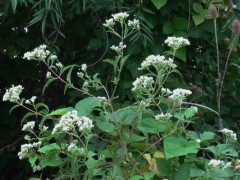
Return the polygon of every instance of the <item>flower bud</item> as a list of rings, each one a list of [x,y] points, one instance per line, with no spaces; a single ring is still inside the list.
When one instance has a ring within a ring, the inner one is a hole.
[[[233,21],[232,26],[232,32],[235,34],[239,34],[240,32],[240,21],[236,19],[236,20]]]
[[[215,19],[219,17],[219,14],[215,6],[214,5],[210,5],[208,11],[209,11],[209,15],[210,15],[212,19]]]

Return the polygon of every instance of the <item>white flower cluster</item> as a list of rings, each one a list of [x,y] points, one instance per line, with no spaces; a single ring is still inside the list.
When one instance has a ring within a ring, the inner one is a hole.
[[[30,52],[26,52],[24,55],[23,59],[32,60],[44,60],[50,55],[50,51],[48,49],[47,51],[47,46],[45,45],[40,45],[40,46],[35,48],[34,50]],[[51,59],[55,59],[56,57],[55,55],[51,55],[54,56],[49,58]]]
[[[59,131],[68,132],[74,131],[76,125],[79,129],[79,131],[82,131],[89,130],[93,127],[92,120],[91,121],[88,117],[82,116],[84,117],[79,117],[77,112],[78,111],[75,110],[71,111],[62,116],[58,124],[56,124],[52,132],[52,134],[54,134]]]
[[[214,159],[210,160],[210,161],[208,165],[208,166],[215,167],[222,167],[224,165],[224,161],[220,160],[217,160]]]
[[[46,78],[48,79],[52,78],[51,72],[48,71],[46,74]]]
[[[199,139],[197,139],[196,142],[201,143],[201,140]]]
[[[191,95],[193,93],[189,90],[184,89],[178,88],[174,90],[173,90],[171,95],[168,97],[176,103],[180,103],[181,104],[182,102],[186,97],[187,96]]]
[[[133,86],[132,91],[138,91],[151,90],[153,89],[152,84],[153,86],[154,81],[152,77],[145,76],[141,76],[139,77],[133,82]]]
[[[132,28],[133,29],[138,29],[139,30],[140,29],[140,25],[139,20],[135,19],[131,20],[133,21],[129,20],[128,22],[128,26]]]
[[[26,144],[21,145],[21,150],[18,154],[20,160],[23,159],[28,158],[31,154],[35,152],[34,148],[39,148],[41,146],[42,142],[38,141],[40,142],[35,142],[31,144],[32,143]]]
[[[170,47],[176,50],[177,49],[178,49],[185,46],[190,45],[190,44],[189,40],[182,37],[168,37],[165,41],[166,44]]]
[[[115,19],[111,18],[107,20],[106,21],[103,25],[104,25],[104,26],[109,28],[112,29],[115,24],[114,20]]]
[[[87,65],[86,64],[82,64],[81,66],[81,70],[84,71],[88,70],[87,69]]]
[[[161,88],[161,91],[163,95],[168,95],[172,94],[172,91],[170,89],[166,88]]]
[[[125,12],[119,12],[121,13],[117,13],[112,15],[113,19],[113,20],[121,22],[123,22],[123,20],[125,20],[128,16],[129,18],[129,14]]]
[[[160,121],[161,120],[166,121],[168,120],[173,116],[169,113],[164,113],[166,114],[162,113],[160,114],[158,114],[154,116],[156,120]]]
[[[3,101],[18,102],[16,101],[20,100],[19,96],[24,88],[20,85],[16,86],[12,85],[12,86],[11,88],[6,90],[6,92],[3,97]]]
[[[26,125],[25,123],[22,129],[22,131],[29,131],[29,132],[33,131],[33,129],[35,126],[35,121],[29,121],[31,122],[27,122]]]
[[[157,69],[159,69],[174,68],[172,69],[176,68],[176,66],[173,62],[173,59],[170,58],[166,59],[165,56],[155,55],[151,55],[147,57],[146,60],[144,60],[141,64],[141,68],[138,69],[141,70],[147,69],[150,67],[148,66],[153,66]]]
[[[57,64],[56,62],[56,66],[60,69],[64,68],[63,67],[63,64],[61,62],[58,62]]]
[[[74,143],[72,143],[67,147],[69,148],[67,148],[69,152],[74,151],[74,152],[78,152],[78,154],[84,154],[85,152],[84,148],[82,148],[76,147],[78,146]]]
[[[231,130],[225,128],[220,131],[225,134],[227,138],[228,141],[237,141],[237,138],[236,133],[235,133]]]
[[[118,46],[113,45],[113,46],[110,47],[111,49],[120,54],[122,50],[126,48],[127,46],[121,42],[120,42]]]
[[[31,166],[33,170],[33,172],[39,171],[43,169],[41,166],[38,166],[34,164],[31,165]]]
[[[36,96],[32,96],[31,99],[25,101],[26,104],[34,104],[37,97]]]
[[[116,23],[116,22],[120,22],[121,24],[125,21],[128,16],[129,18],[129,14],[125,12],[119,12],[121,13],[113,14],[112,17],[114,17],[107,20],[106,21],[103,25],[108,28],[110,29],[114,29],[113,28]],[[139,20],[135,19],[131,20],[129,20],[127,25],[131,28],[134,29],[140,29],[140,25]]]

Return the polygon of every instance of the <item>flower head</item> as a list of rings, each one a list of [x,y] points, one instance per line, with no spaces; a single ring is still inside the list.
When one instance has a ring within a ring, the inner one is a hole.
[[[107,20],[106,21],[103,25],[108,28],[112,29],[115,24],[114,20],[115,19],[111,18]]]
[[[154,82],[153,78],[151,77],[145,76],[141,76],[139,77],[133,82],[133,86],[132,91],[148,91],[153,89],[153,86],[152,86]]]
[[[214,159],[210,160],[210,161],[208,165],[208,166],[215,167],[222,167],[224,165],[224,161],[220,160],[217,160]]]
[[[119,12],[121,13],[113,14],[112,16],[115,22],[116,21],[122,22],[130,15],[128,13],[124,12]]]
[[[35,125],[35,121],[32,121],[28,122],[23,126],[22,131],[31,131],[29,132],[33,131],[33,129]]]
[[[139,30],[140,29],[140,25],[139,20],[135,19],[131,20],[133,21],[129,20],[128,22],[128,26],[132,28],[133,29],[138,29]]]
[[[237,141],[237,138],[236,133],[235,133],[231,130],[225,128],[221,130],[222,134],[223,132],[227,138],[228,141]]]
[[[185,46],[190,45],[190,44],[189,40],[182,37],[168,37],[165,41],[166,44],[170,47],[174,49],[178,49]]]
[[[24,88],[20,85],[16,86],[12,85],[12,86],[11,88],[6,90],[6,92],[3,97],[3,101],[18,102],[16,101],[20,100],[19,96]]]
[[[50,55],[50,51],[46,49],[48,47],[45,45],[40,45],[40,46],[35,48],[33,51],[28,52],[27,51],[24,55],[23,59],[32,60],[44,60]],[[53,58],[56,58],[56,56],[54,55],[50,56]]]
[[[87,65],[86,64],[82,64],[81,66],[81,70],[84,71],[88,70],[87,69]]]
[[[182,102],[186,97],[187,96],[191,95],[193,93],[189,90],[184,89],[178,88],[174,90],[173,91],[172,93],[169,97],[172,101],[176,103],[181,104]]]
[[[173,116],[169,113],[165,113],[167,114],[162,113],[160,114],[155,115],[155,119],[159,121],[161,120],[166,121],[168,120]]]

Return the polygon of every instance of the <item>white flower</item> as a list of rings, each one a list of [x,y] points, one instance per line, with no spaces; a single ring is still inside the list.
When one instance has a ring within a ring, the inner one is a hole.
[[[189,40],[182,37],[168,37],[165,41],[166,44],[170,47],[174,49],[178,49],[184,46],[190,45],[190,44]]]
[[[123,20],[124,20],[130,15],[128,13],[124,12],[119,12],[121,13],[113,14],[112,16],[115,22],[116,21],[123,22]]]
[[[63,68],[63,64],[61,62],[57,62],[59,63],[56,63],[56,66],[61,69]]]
[[[30,131],[30,133],[33,129],[35,125],[35,121],[29,121],[31,122],[27,122],[26,125],[25,123],[22,129],[22,131]]]
[[[129,20],[128,22],[128,26],[134,29],[140,29],[140,25],[139,20],[135,19],[133,21]]]
[[[19,153],[18,154],[20,160],[23,159],[30,157],[32,153],[33,154],[35,152],[34,148],[38,148],[40,147],[42,143],[40,142],[36,142],[32,144],[31,143],[27,144],[25,144],[21,145],[21,149]]]
[[[162,120],[166,121],[170,119],[172,116],[170,113],[165,113],[167,114],[162,113],[160,114],[155,115],[155,119],[158,120]]]
[[[107,101],[107,99],[108,98],[99,96],[96,98],[100,98],[99,99]]]
[[[77,147],[75,143],[71,143],[68,147],[68,149],[67,147],[68,151],[71,151],[72,149]]]
[[[30,141],[31,139],[32,138],[28,135],[25,135],[24,138],[25,140]]]
[[[66,132],[69,132],[74,131],[76,126],[79,128],[79,131],[89,131],[93,127],[92,120],[84,116],[83,117],[79,117],[77,112],[78,111],[74,110],[67,113],[61,117],[58,124],[56,124],[52,132],[52,134],[56,134],[55,133],[60,131],[68,133]]]
[[[27,104],[31,104],[30,100],[26,100],[25,103]]]
[[[196,142],[201,143],[201,140],[199,139],[197,139]]]
[[[30,100],[30,101],[34,104],[37,97],[36,96],[32,96]]]
[[[18,102],[16,101],[20,100],[19,96],[24,88],[20,85],[16,86],[13,86],[13,84],[11,88],[6,90],[6,92],[3,97],[3,101]]]
[[[55,61],[57,58],[57,56],[55,55],[51,55],[49,58],[50,60]],[[48,50],[47,53],[50,53]]]
[[[79,72],[77,72],[77,76],[80,78],[83,78],[84,74],[85,73]]]
[[[228,141],[237,141],[237,137],[236,133],[235,133],[231,130],[225,128],[220,131],[225,134],[227,138]]]
[[[166,88],[161,88],[161,91],[163,95],[168,95],[172,94],[172,91],[170,89]]]
[[[42,167],[40,166],[34,165],[36,164],[31,164],[32,169],[33,167],[33,172],[34,172],[42,170]]]
[[[191,95],[193,93],[189,90],[179,88],[174,90],[173,89],[172,95],[169,96],[170,99],[176,103],[180,103],[181,104],[182,102],[186,97],[187,96]]]
[[[26,52],[24,55],[23,59],[32,60],[45,60],[48,56],[49,55],[50,55],[50,51],[45,48],[47,48],[46,45],[40,45],[40,46],[35,48],[34,50],[30,52]],[[54,55],[51,56],[52,58],[56,58],[56,56]]]
[[[208,165],[209,166],[216,167],[220,167],[224,165],[224,161],[220,160],[217,160],[214,159],[210,160],[210,161]]]
[[[144,60],[141,64],[141,68],[138,69],[141,70],[147,69],[151,66],[153,66],[158,70],[160,69],[173,68],[173,69],[177,67],[176,66],[173,62],[173,59],[170,58],[166,59],[165,56],[155,55],[151,55],[147,57],[146,60]]]
[[[114,20],[115,19],[111,18],[107,20],[106,21],[103,25],[108,28],[112,29],[115,24]]]
[[[136,79],[133,83],[133,86],[132,91],[140,91],[151,90],[153,89],[152,84],[153,86],[154,81],[152,77],[144,76],[140,76],[140,77]]]
[[[81,70],[84,71],[88,70],[87,69],[87,65],[86,64],[82,64],[81,66]]]
[[[126,45],[121,42],[120,42],[118,46],[113,45],[113,46],[110,47],[111,49],[118,53],[122,53],[120,52],[127,47]]]
[[[48,79],[52,77],[51,72],[48,71],[46,74],[46,78]]]

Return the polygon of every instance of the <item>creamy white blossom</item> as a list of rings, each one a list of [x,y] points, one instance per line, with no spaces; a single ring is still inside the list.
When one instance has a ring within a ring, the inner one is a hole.
[[[42,142],[38,141],[40,142],[35,142],[31,144],[31,143],[21,145],[21,149],[19,153],[18,152],[19,159],[24,159],[30,157],[32,153],[33,154],[35,152],[35,148],[39,148],[42,144]]]
[[[31,166],[33,170],[33,172],[39,171],[43,169],[41,166],[38,166],[34,164],[31,164]]]
[[[201,140],[199,139],[197,139],[196,142],[201,143]]]
[[[82,64],[81,66],[81,70],[84,71],[88,70],[87,69],[87,65],[86,64]]]
[[[123,49],[125,49],[127,46],[121,42],[120,42],[118,46],[113,45],[113,46],[110,47],[111,49],[118,53],[121,53]]]
[[[172,94],[172,91],[168,88],[161,88],[161,91],[163,95],[168,95]]]
[[[221,130],[222,134],[223,132],[227,138],[228,141],[237,141],[237,137],[236,133],[235,133],[231,130],[225,128]]]
[[[182,103],[183,100],[188,96],[192,94],[193,93],[189,90],[178,88],[174,90],[173,90],[171,95],[169,97],[173,102],[178,103]]]
[[[63,68],[63,64],[61,62],[57,62],[59,63],[56,63],[56,66],[61,69]]]
[[[111,18],[107,20],[106,21],[103,25],[108,28],[112,29],[115,24],[114,20],[115,19]]]
[[[123,22],[128,16],[129,18],[129,14],[125,12],[120,12],[112,15],[114,21],[116,21]]]
[[[80,78],[83,78],[84,74],[85,73],[79,72],[77,72],[77,76]]]
[[[50,55],[50,51],[46,49],[48,47],[45,45],[39,45],[41,46],[37,47],[32,51],[28,52],[27,51],[24,55],[23,59],[32,60],[44,60]],[[51,57],[52,58],[54,58],[52,59],[56,58],[53,54]]]
[[[151,66],[153,66],[157,69],[175,68],[176,68],[176,66],[173,62],[173,59],[170,58],[166,59],[165,56],[155,55],[151,55],[147,57],[146,60],[144,60],[141,64],[141,68],[138,69],[141,70],[147,69]]]
[[[92,119],[91,121],[88,117],[82,116],[84,117],[79,117],[77,112],[78,111],[74,110],[67,113],[61,117],[58,124],[56,124],[52,132],[52,134],[56,134],[55,133],[60,131],[65,132],[70,132],[75,130],[75,127],[78,127],[79,131],[87,131],[91,130],[92,127],[93,129]]]
[[[139,77],[133,82],[133,86],[132,91],[140,91],[151,90],[153,89],[152,84],[153,86],[154,81],[152,77],[145,76],[141,76]]]
[[[23,125],[22,131],[30,131],[31,132],[35,126],[35,121],[31,121],[27,122],[27,123]]]
[[[170,47],[174,49],[178,49],[185,46],[190,45],[190,44],[189,40],[182,37],[168,37],[165,41],[166,44]]]
[[[166,114],[162,113],[160,114],[158,114],[154,116],[156,120],[159,120],[157,121],[161,120],[166,121],[168,120],[173,116],[169,113],[164,113]]]
[[[214,159],[210,160],[210,161],[208,165],[208,166],[215,167],[222,167],[224,165],[224,161],[220,160],[217,160]]]
[[[48,71],[46,74],[46,77],[47,79],[52,78],[51,72]]]
[[[31,101],[30,100],[26,100],[25,103],[27,104],[31,104]]]
[[[6,90],[6,91],[3,97],[3,101],[18,102],[16,101],[20,100],[19,96],[24,88],[20,85],[16,86],[12,85],[12,87]]]
[[[25,140],[30,141],[31,139],[32,138],[28,135],[25,135],[24,138]]]
[[[131,20],[133,21],[129,20],[128,22],[128,26],[134,29],[140,29],[140,25],[139,20],[135,19]]]
[[[37,97],[36,96],[32,96],[30,100],[30,101],[34,104]]]

